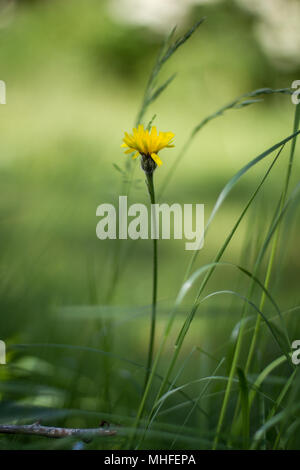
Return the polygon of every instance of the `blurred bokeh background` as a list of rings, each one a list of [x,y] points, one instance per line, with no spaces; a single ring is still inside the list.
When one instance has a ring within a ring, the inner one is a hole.
[[[117,361],[111,369],[100,357],[75,350],[49,346],[53,344],[93,347],[112,351],[141,364],[145,358],[151,295],[151,242],[126,240],[121,243],[96,239],[96,208],[100,203],[116,203],[122,187],[122,176],[112,164],[123,168],[127,158],[120,148],[123,132],[131,130],[141,103],[148,76],[163,39],[176,23],[178,36],[204,15],[207,19],[188,42],[175,53],[162,72],[161,82],[176,71],[177,77],[148,111],[145,122],[157,115],[155,122],[159,130],[175,132],[175,149],[162,153],[164,164],[154,175],[158,191],[194,126],[204,118],[243,93],[263,87],[289,88],[294,80],[300,79],[300,5],[298,0],[251,1],[247,0],[71,0],[1,0],[0,5],[0,79],[7,83],[7,105],[1,105],[0,212],[1,225],[0,276],[0,338],[13,347],[7,352],[10,363],[2,369],[0,419],[4,421],[36,406],[109,412],[114,405],[121,415],[132,398],[132,391],[139,390],[140,372],[130,371]],[[165,202],[204,203],[207,218],[220,191],[230,177],[251,159],[292,133],[295,108],[288,95],[275,94],[245,108],[229,111],[203,128],[180,163],[163,197]],[[240,263],[251,270],[258,243],[266,232],[281,191],[288,155],[287,149],[226,254],[225,260]],[[240,182],[213,223],[197,260],[197,266],[212,260],[267,167],[269,161],[259,165]],[[227,338],[240,313],[240,302],[219,298],[206,305],[205,315],[198,319],[190,336],[190,346],[198,345],[212,352]],[[279,299],[284,311],[299,301],[299,222],[294,213],[277,264],[280,268],[273,276],[271,289]],[[159,325],[163,324],[169,303],[175,298],[191,255],[184,247],[184,240],[159,242],[159,302],[161,313]],[[130,193],[130,203],[148,201],[144,177],[135,160],[134,181]],[[242,289],[244,285],[234,272],[219,270],[211,283],[225,289],[233,285]],[[106,366],[122,396],[109,399],[101,378]],[[299,159],[296,155],[292,187],[299,176]],[[17,348],[13,345],[34,343],[42,346]],[[77,413],[68,423],[81,425]]]

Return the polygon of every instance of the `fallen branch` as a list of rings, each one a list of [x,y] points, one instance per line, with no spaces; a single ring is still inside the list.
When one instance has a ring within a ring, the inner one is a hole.
[[[97,428],[88,428],[84,429],[78,428],[65,428],[45,426],[41,425],[38,423],[27,425],[0,425],[0,434],[12,434],[33,435],[42,436],[52,438],[78,437],[88,439],[92,438],[96,436],[112,436],[116,434],[116,431],[106,428],[101,427]]]

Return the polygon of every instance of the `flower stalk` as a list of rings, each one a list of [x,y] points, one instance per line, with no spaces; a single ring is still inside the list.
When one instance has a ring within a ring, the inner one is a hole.
[[[151,368],[153,360],[153,355],[155,338],[156,320],[157,298],[158,265],[157,244],[157,239],[155,236],[153,239],[153,257],[152,292],[152,303],[151,320],[150,335],[147,361],[146,370],[145,382],[144,389],[146,386],[148,381]],[[155,203],[155,194],[153,178],[153,171],[149,172],[145,171],[146,177],[146,182],[150,198],[151,208]],[[154,228],[156,234],[156,221],[155,214],[152,213]]]
[[[125,133],[121,147],[125,148],[125,154],[133,155],[132,158],[135,159],[139,156],[141,157],[141,167],[146,176],[146,182],[150,199],[151,208],[152,226],[155,232],[153,239],[153,275],[152,304],[150,336],[145,378],[144,391],[145,392],[150,375],[153,359],[153,355],[155,339],[157,296],[158,265],[157,242],[158,237],[156,221],[155,207],[155,194],[153,178],[153,174],[156,168],[161,166],[162,162],[157,153],[165,148],[170,148],[174,147],[173,141],[174,135],[172,132],[158,132],[155,126],[145,130],[143,125],[140,124],[137,128],[134,128],[132,134]]]

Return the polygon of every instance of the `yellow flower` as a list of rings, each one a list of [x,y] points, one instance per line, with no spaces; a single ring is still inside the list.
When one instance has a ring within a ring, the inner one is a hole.
[[[137,151],[133,157],[134,160],[140,154],[142,157],[142,168],[143,166],[143,161],[145,162],[150,159],[154,161],[156,165],[161,166],[162,162],[157,153],[164,148],[170,148],[175,146],[172,143],[172,139],[174,138],[174,134],[171,132],[160,132],[158,134],[155,126],[152,127],[150,132],[144,129],[143,125],[139,125],[137,130],[135,127],[133,130],[133,135],[129,135],[126,131],[123,140],[124,143],[120,146],[122,147],[129,148],[124,152],[127,154],[134,152],[132,151]]]

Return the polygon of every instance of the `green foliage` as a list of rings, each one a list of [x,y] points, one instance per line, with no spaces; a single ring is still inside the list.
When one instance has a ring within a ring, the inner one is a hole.
[[[264,69],[271,86],[244,93],[238,89],[239,98],[234,99],[237,75],[243,87],[254,85],[243,76],[242,69],[253,70],[253,63],[261,65],[261,53],[257,53],[246,26],[252,20],[235,11],[242,24],[239,47],[246,53],[237,57],[228,50],[224,73],[232,77],[218,95],[215,64],[208,65],[220,48],[220,36],[213,27],[213,16],[203,25],[202,19],[175,40],[175,27],[162,44],[142,95],[141,83],[148,72],[159,38],[143,30],[113,23],[102,5],[95,16],[96,2],[92,1],[90,10],[83,1],[76,2],[77,9],[58,2],[27,4],[17,9],[12,25],[1,31],[4,45],[0,52],[11,104],[3,109],[1,183],[4,195],[0,202],[1,237],[0,268],[0,338],[7,342],[7,365],[0,367],[0,424],[42,422],[42,424],[72,427],[94,427],[104,420],[117,430],[116,436],[96,438],[82,446],[87,449],[163,448],[168,449],[300,449],[300,440],[297,431],[300,421],[298,368],[291,361],[291,342],[300,335],[297,317],[299,307],[298,278],[299,195],[297,149],[300,109],[290,104],[290,88],[281,88]],[[99,242],[95,237],[95,207],[103,201],[115,202],[119,194],[128,194],[132,201],[146,201],[146,187],[136,179],[138,166],[117,158],[122,126],[129,126],[138,108],[136,122],[174,126],[178,151],[157,174],[159,200],[206,202],[206,250],[188,255],[179,244],[158,242],[158,300],[156,310],[157,325],[152,367],[147,369],[147,346],[151,308],[151,243],[116,241]],[[29,436],[0,436],[0,449],[73,449],[77,439],[50,440]],[[232,43],[232,14],[222,7],[214,6],[218,23],[228,18],[229,30],[222,30],[223,48]],[[197,66],[196,55],[213,83],[206,84]],[[169,65],[181,73],[168,72],[169,60],[184,45],[185,55],[176,54]]]

